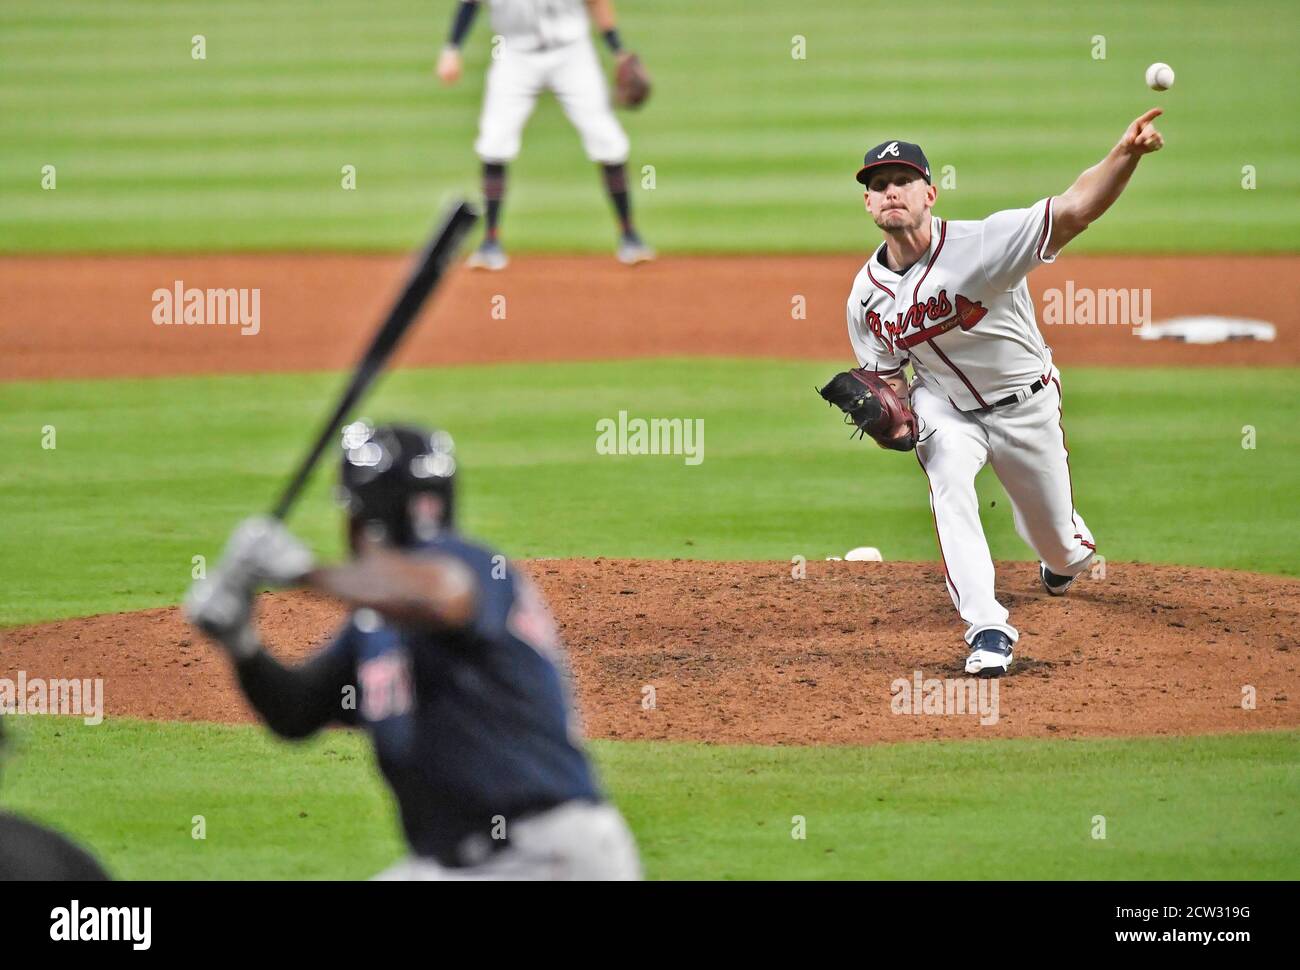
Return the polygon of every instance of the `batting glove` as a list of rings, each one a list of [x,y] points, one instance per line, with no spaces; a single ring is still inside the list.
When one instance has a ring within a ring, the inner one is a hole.
[[[219,568],[227,572],[235,582],[246,581],[252,588],[260,585],[289,586],[298,584],[315,566],[313,555],[308,548],[287,529],[279,520],[269,516],[257,516],[245,520],[238,525],[230,537]]]
[[[250,658],[262,648],[252,625],[254,587],[245,579],[218,568],[211,577],[197,581],[191,587],[182,606],[189,622],[220,643],[237,660]]]

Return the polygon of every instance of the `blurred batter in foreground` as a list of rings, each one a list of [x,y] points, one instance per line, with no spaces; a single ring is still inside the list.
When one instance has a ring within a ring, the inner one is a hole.
[[[551,615],[530,581],[501,556],[454,531],[456,461],[450,435],[404,426],[373,428],[360,421],[344,429],[341,491],[346,500],[351,560],[336,566],[317,566],[309,550],[278,521],[267,517],[249,519],[235,529],[219,567],[192,588],[185,604],[188,618],[227,649],[249,701],[277,734],[299,739],[332,722],[365,727],[372,739],[381,769],[396,798],[411,855],[379,877],[389,879],[636,879],[641,872],[632,836],[618,811],[601,796],[574,723],[562,651]],[[353,613],[331,644],[298,668],[285,668],[265,650],[253,626],[254,591],[262,585],[308,587],[348,603]]]

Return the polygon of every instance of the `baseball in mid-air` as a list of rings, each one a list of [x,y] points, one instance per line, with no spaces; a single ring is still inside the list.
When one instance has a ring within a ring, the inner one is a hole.
[[[1168,64],[1161,62],[1152,63],[1147,69],[1145,76],[1146,83],[1152,90],[1163,91],[1172,87],[1175,79],[1175,74],[1173,70]]]

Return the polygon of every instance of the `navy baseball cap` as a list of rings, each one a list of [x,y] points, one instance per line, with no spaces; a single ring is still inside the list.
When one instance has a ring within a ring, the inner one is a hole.
[[[867,184],[869,177],[868,173],[871,169],[891,164],[908,166],[915,169],[925,178],[926,182],[932,184],[929,163],[922,149],[916,144],[895,140],[876,145],[865,154],[863,166],[856,175],[856,180],[863,185]]]

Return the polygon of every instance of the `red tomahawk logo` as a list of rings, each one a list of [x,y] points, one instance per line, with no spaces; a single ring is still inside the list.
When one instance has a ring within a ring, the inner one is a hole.
[[[902,348],[909,348],[916,344],[927,341],[956,327],[967,332],[985,317],[988,311],[980,302],[972,302],[958,293],[955,300],[955,311],[952,316],[914,333],[900,337],[897,342]]]

